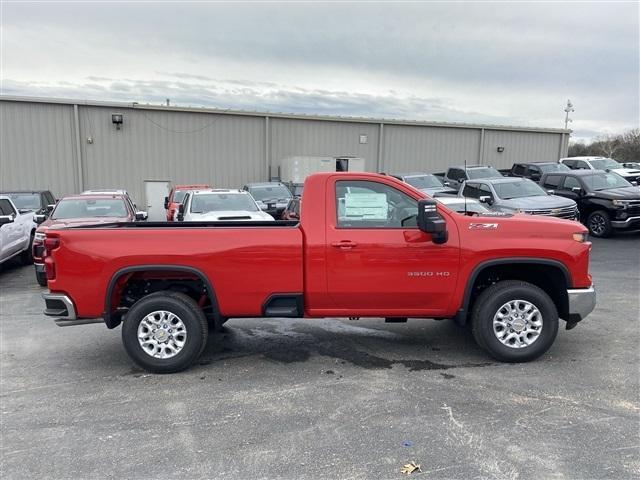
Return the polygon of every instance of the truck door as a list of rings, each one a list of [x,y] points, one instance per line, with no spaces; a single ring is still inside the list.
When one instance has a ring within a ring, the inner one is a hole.
[[[457,232],[453,232],[448,243],[438,245],[433,243],[429,234],[420,231],[416,226],[417,200],[394,186],[381,181],[363,180],[337,180],[327,182],[327,207],[326,264],[328,292],[336,308],[348,310],[350,316],[369,315],[392,316],[395,312],[398,316],[435,314],[447,307],[455,286],[458,264]],[[451,223],[449,229],[456,229]]]
[[[0,227],[0,259],[5,259],[17,251],[21,248],[25,237],[23,232],[24,227],[20,220],[18,213],[13,207],[10,201],[6,199],[0,199],[0,215],[11,215],[15,218],[13,222],[5,224]]]

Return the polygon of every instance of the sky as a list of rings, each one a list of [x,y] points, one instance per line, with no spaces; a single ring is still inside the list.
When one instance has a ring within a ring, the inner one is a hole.
[[[282,3],[50,2],[16,3],[1,1],[0,93],[4,95],[41,96],[88,100],[108,100],[159,104],[170,98],[171,104],[264,111],[563,128],[566,101],[570,98],[576,111],[571,114],[574,139],[589,141],[598,135],[618,133],[640,125],[640,53],[639,2],[431,3]]]

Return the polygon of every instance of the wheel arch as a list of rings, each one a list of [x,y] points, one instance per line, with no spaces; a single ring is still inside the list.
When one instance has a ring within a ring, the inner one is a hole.
[[[213,285],[205,274],[198,269],[190,266],[166,264],[153,264],[151,265],[137,265],[125,267],[118,270],[111,277],[108,284],[105,297],[103,318],[108,329],[112,329],[116,327],[121,323],[122,315],[118,313],[113,314],[113,295],[119,280],[124,276],[137,273],[152,272],[183,272],[193,275],[202,282],[206,290],[206,294],[212,306],[212,314],[215,320],[221,321],[219,306]]]
[[[568,319],[568,296],[567,291],[573,284],[569,269],[561,262],[556,260],[520,257],[504,258],[484,261],[475,266],[466,282],[462,304],[455,318],[458,323],[463,324],[467,322],[468,315],[472,308],[475,300],[486,287],[480,283],[483,279],[490,280],[490,274],[499,274],[499,280],[516,280],[527,281],[541,288],[549,295],[556,306],[560,317],[564,319]],[[516,271],[517,266],[534,266],[534,269]]]

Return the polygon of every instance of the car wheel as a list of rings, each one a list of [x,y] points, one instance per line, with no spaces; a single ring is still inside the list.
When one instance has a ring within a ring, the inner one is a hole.
[[[125,316],[122,329],[122,339],[125,349],[132,360],[143,369],[153,373],[173,373],[186,369],[198,359],[205,347],[208,334],[207,320],[202,310],[193,299],[182,293],[167,291],[152,293],[136,302]]]
[[[20,256],[21,263],[24,265],[28,265],[33,263],[33,258],[32,253],[33,243],[35,235],[35,232],[32,232],[30,236],[29,244],[28,245],[28,249],[22,252]]]
[[[41,286],[42,286],[46,287],[48,285],[47,280],[46,272],[39,272],[35,271],[37,283]]]
[[[601,210],[597,210],[589,215],[587,222],[587,227],[591,235],[595,237],[599,237],[604,238],[610,236],[612,233],[612,228],[609,215],[606,211]]]
[[[546,352],[554,342],[558,331],[558,313],[555,305],[546,292],[536,286],[523,281],[509,280],[496,283],[482,292],[476,301],[472,313],[472,331],[477,343],[496,359],[505,362],[526,362],[537,358]]]

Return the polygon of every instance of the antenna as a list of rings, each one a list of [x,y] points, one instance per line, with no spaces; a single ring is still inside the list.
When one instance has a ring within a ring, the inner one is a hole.
[[[466,197],[463,192],[464,204],[464,213],[466,217],[468,215],[467,208],[467,197]],[[467,158],[465,154],[464,163],[464,169],[465,177],[468,177],[467,170]],[[460,188],[463,188],[463,185],[461,185]]]

